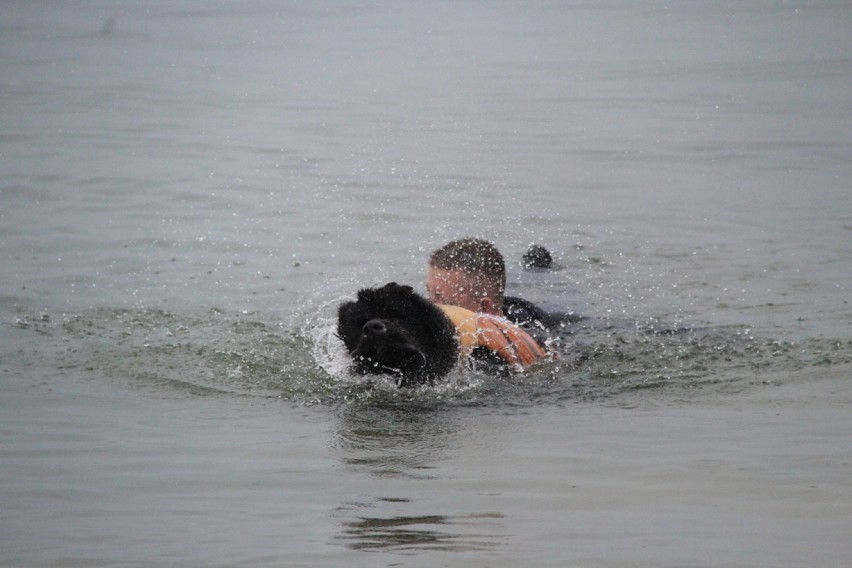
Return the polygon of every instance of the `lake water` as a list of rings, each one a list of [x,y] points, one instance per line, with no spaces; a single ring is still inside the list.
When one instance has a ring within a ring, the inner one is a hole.
[[[846,567],[852,557],[852,186],[852,5],[838,1],[650,2],[252,2],[2,2],[0,19],[0,564],[6,566],[535,566]],[[589,317],[562,335],[560,362],[510,380],[458,372],[436,387],[404,392],[350,376],[333,327],[336,306],[362,287],[397,280],[422,290],[428,253],[449,240],[474,234],[494,241],[510,263],[510,293]],[[533,242],[547,245],[560,265],[553,273],[524,273],[517,260]]]

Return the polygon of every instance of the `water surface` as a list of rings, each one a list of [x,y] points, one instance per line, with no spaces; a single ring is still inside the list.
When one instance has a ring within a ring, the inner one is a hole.
[[[852,264],[852,99],[852,10],[842,2],[635,3],[595,2],[374,4],[153,2],[135,6],[110,2],[4,3],[0,11],[0,389],[0,564],[19,566],[744,566],[847,566],[852,526],[850,268]],[[510,293],[590,318],[563,333],[559,362],[509,381],[459,371],[434,388],[406,391],[352,377],[333,331],[335,307],[362,287],[397,280],[422,290],[428,253],[450,239],[472,235],[491,238],[509,260]],[[517,260],[533,241],[548,246],[560,266],[548,274],[523,272]]]

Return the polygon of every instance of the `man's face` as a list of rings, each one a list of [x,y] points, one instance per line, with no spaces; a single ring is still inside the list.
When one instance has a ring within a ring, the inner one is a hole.
[[[493,310],[493,302],[485,296],[482,291],[476,291],[471,278],[461,271],[457,270],[445,270],[429,266],[427,274],[426,288],[431,301],[438,304],[447,304],[461,307],[477,312],[489,312]]]

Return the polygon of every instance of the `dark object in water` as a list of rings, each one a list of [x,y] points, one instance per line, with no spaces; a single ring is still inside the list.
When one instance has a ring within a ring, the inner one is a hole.
[[[116,29],[116,17],[110,17],[105,20],[101,27],[99,32],[101,36],[109,35],[113,34]]]
[[[523,256],[523,266],[526,268],[547,269],[552,267],[553,261],[551,254],[549,252],[544,246],[534,244],[531,245]]]

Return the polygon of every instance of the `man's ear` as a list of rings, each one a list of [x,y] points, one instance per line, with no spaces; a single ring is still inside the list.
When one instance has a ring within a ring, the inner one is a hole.
[[[478,311],[483,313],[494,314],[496,313],[494,301],[491,298],[486,296],[479,299],[478,304]]]

